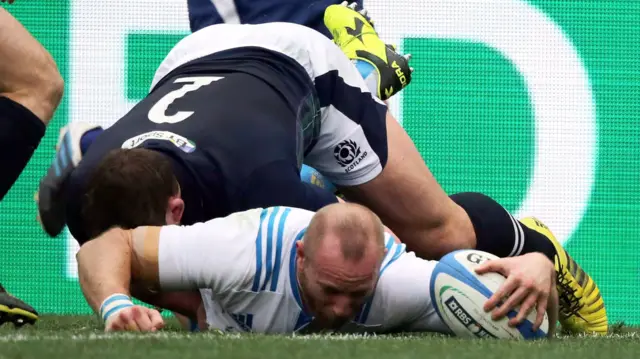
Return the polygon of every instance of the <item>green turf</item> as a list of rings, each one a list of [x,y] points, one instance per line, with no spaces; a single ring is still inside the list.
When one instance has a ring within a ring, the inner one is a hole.
[[[585,337],[563,337],[550,341],[531,342],[487,340],[463,340],[434,335],[376,336],[276,336],[254,335],[222,335],[210,333],[200,333],[192,334],[181,332],[174,321],[169,320],[167,329],[155,334],[142,334],[128,333],[107,335],[102,333],[95,317],[66,317],[43,317],[37,325],[16,330],[8,324],[0,328],[0,358],[42,358],[46,359],[105,358],[113,359],[136,358],[171,359],[186,358],[238,358],[285,359],[290,358],[319,359],[345,358],[356,359],[383,358],[387,359],[406,358],[462,359],[467,358],[559,358],[600,359],[605,357],[618,358],[640,358],[640,337],[637,331],[627,330],[603,338]]]

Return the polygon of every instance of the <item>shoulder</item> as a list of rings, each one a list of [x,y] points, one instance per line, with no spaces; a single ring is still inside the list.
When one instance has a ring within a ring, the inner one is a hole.
[[[292,207],[278,206],[264,209],[260,214],[261,228],[265,236],[275,236],[286,242],[294,242],[302,237],[312,218],[315,213],[310,211]]]

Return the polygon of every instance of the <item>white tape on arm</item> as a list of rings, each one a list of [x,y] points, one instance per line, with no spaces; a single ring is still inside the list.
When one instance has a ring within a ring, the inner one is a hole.
[[[100,315],[103,321],[106,322],[108,318],[115,314],[123,309],[130,307],[134,305],[129,296],[119,293],[114,294],[105,299],[100,307]]]

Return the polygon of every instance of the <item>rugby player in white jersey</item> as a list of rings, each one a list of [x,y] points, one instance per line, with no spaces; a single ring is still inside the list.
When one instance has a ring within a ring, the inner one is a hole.
[[[90,306],[103,317],[106,331],[154,331],[163,327],[161,315],[154,309],[132,305],[129,289],[132,285],[147,288],[149,301],[198,320],[200,329],[266,333],[303,333],[331,330],[346,332],[429,331],[448,333],[449,329],[439,318],[431,302],[428,283],[436,262],[418,258],[386,232],[376,214],[359,205],[342,203],[328,206],[316,213],[287,207],[276,207],[238,212],[227,217],[189,226],[138,227],[132,230],[112,229],[82,246],[77,256],[81,288]],[[486,309],[491,311],[504,291],[521,293],[525,299],[520,314],[510,322],[515,325],[535,306],[541,296],[550,298],[548,308],[540,308],[536,329],[547,309],[551,324],[556,322],[557,298],[553,263],[541,253],[531,253],[520,257],[508,258],[486,263],[484,271],[497,271],[515,278],[525,272],[536,281],[529,283],[522,282],[510,287],[506,283],[487,304]],[[493,310],[496,318],[503,316],[508,303]]]

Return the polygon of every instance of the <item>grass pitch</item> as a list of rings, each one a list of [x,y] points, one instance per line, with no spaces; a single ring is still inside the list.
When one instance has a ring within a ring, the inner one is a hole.
[[[345,335],[280,336],[198,333],[191,334],[181,331],[175,321],[169,319],[167,328],[161,332],[152,334],[123,333],[117,334],[103,334],[96,318],[91,316],[45,316],[34,326],[16,330],[9,324],[0,328],[0,358],[41,358],[45,359],[106,358],[113,359],[136,358],[170,359],[209,358],[238,358],[284,359],[293,358],[314,359],[427,358],[441,359],[490,358],[577,358],[581,359],[624,358],[640,358],[640,330],[624,329],[606,337],[575,337],[563,336],[551,341],[526,342],[522,341],[464,340],[435,335],[409,335],[375,336]]]

